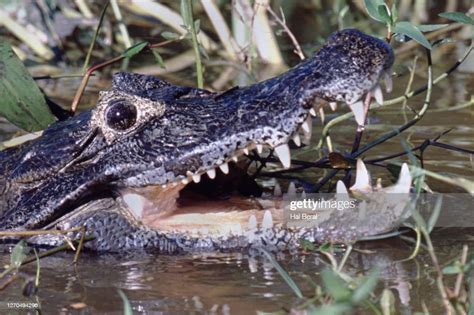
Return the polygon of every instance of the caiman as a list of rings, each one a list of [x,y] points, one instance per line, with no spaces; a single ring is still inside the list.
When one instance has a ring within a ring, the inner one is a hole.
[[[380,78],[387,77],[394,60],[392,49],[386,42],[353,29],[335,32],[314,55],[285,73],[263,82],[218,93],[190,87],[176,86],[152,76],[128,73],[114,74],[111,90],[101,91],[97,107],[67,120],[54,123],[37,139],[0,152],[0,230],[66,229],[81,226],[96,239],[85,244],[92,249],[117,251],[133,248],[155,248],[162,251],[189,250],[217,250],[240,249],[255,246],[274,246],[278,248],[296,245],[302,239],[314,242],[351,240],[388,231],[399,225],[400,211],[389,205],[365,206],[365,217],[355,210],[326,214],[315,227],[287,227],[282,210],[275,204],[265,206],[257,200],[232,204],[224,200],[210,200],[188,190],[186,186],[197,185],[204,174],[211,179],[224,176],[232,167],[231,163],[252,150],[273,149],[286,169],[291,165],[289,140],[299,144],[298,132],[310,130],[312,106],[321,101],[346,103],[357,113],[364,95],[380,93]],[[364,164],[360,162],[354,190],[378,190],[407,193],[411,182],[407,166],[402,167],[402,177],[396,185],[388,189],[372,188]],[[63,235],[41,235],[28,239],[33,243],[55,245],[64,241]],[[81,232],[70,232],[69,237],[78,238]],[[338,183],[339,190],[347,192],[343,183]]]

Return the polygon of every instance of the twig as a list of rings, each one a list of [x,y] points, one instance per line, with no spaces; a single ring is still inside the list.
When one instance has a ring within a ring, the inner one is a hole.
[[[97,27],[96,28],[85,59],[82,70],[83,74],[85,73],[87,68],[88,68],[90,60],[97,38],[98,34],[100,31],[105,15],[105,14],[110,2],[108,1],[107,1],[102,10]]]
[[[89,68],[85,74],[77,91],[74,97],[70,110],[71,114],[74,114],[81,99],[84,91],[89,79],[93,72],[99,69],[117,62],[122,60],[126,57],[124,55],[120,55],[109,60],[93,66]],[[182,36],[175,39],[168,40],[160,43],[154,44],[149,44],[145,49],[151,49],[161,47],[176,41],[180,40],[184,37]]]
[[[81,251],[83,247],[84,242],[86,235],[86,227],[87,226],[83,225],[81,231],[81,236],[76,252],[73,262],[75,264],[78,262]]]
[[[460,293],[464,278],[464,270],[459,273],[458,274],[456,280],[454,292],[454,296],[457,298],[459,298]],[[467,245],[463,245],[463,247],[461,257],[461,266],[463,266],[463,268],[466,264],[468,252],[468,247]]]
[[[284,13],[281,7],[280,6],[280,10],[281,18],[274,12],[269,4],[266,5],[266,10],[271,14],[276,21],[283,29],[287,34],[292,42],[292,43],[295,48],[293,51],[301,60],[305,60],[306,58],[296,38],[289,28],[288,28],[284,14]]]
[[[182,8],[183,16],[182,17],[188,31],[191,36],[192,44],[194,52],[195,58],[196,68],[197,82],[198,88],[202,89],[204,85],[203,78],[203,73],[200,49],[200,44],[198,40],[196,27],[195,26],[195,22],[193,17],[192,6],[192,0],[182,0],[181,5],[183,6]]]

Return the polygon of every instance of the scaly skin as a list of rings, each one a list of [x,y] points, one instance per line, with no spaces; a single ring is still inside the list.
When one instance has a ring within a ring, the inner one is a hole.
[[[184,185],[193,178],[230,161],[256,145],[274,148],[285,146],[305,121],[313,104],[319,100],[355,103],[376,86],[381,76],[392,66],[394,57],[390,46],[383,41],[354,30],[345,30],[333,34],[325,45],[309,59],[279,76],[247,87],[235,88],[222,93],[215,93],[194,88],[175,86],[154,77],[120,72],[114,76],[112,88],[101,93],[97,108],[49,127],[40,138],[18,147],[0,152],[0,229],[23,230],[55,227],[66,228],[84,224],[97,238],[88,245],[99,250],[116,250],[135,247],[155,247],[165,250],[207,248],[215,249],[238,248],[269,241],[276,246],[288,246],[298,236],[314,241],[355,238],[384,231],[394,226],[394,222],[378,222],[376,229],[364,229],[361,223],[347,221],[347,229],[340,218],[326,225],[339,227],[335,230],[291,231],[283,227],[261,232],[273,234],[263,240],[259,237],[246,235],[231,237],[195,237],[185,233],[170,233],[149,229],[136,220],[122,199],[124,191],[159,185],[168,189],[174,185]],[[106,121],[107,111],[112,104],[130,104],[136,112],[136,119],[131,125],[119,130]],[[42,236],[32,240],[38,243],[56,244],[59,238]]]

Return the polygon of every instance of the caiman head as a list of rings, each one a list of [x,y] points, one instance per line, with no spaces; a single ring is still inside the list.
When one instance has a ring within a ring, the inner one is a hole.
[[[388,72],[394,60],[390,46],[383,41],[354,30],[346,30],[333,34],[322,48],[306,61],[275,78],[246,87],[236,88],[220,93],[215,93],[200,89],[176,86],[154,77],[139,74],[119,73],[114,76],[111,89],[100,93],[97,107],[66,121],[57,123],[48,128],[40,138],[16,148],[0,152],[1,165],[0,186],[0,228],[14,230],[49,228],[67,228],[85,223],[103,241],[97,248],[111,248],[123,246],[140,246],[147,242],[137,234],[150,233],[175,241],[200,231],[220,237],[238,229],[261,219],[278,223],[277,214],[261,211],[253,204],[222,206],[222,201],[213,203],[191,192],[183,194],[191,183],[199,183],[205,175],[211,179],[229,173],[229,164],[255,148],[259,152],[265,148],[274,150],[285,168],[291,164],[288,142],[292,139],[299,145],[299,131],[309,132],[311,124],[310,114],[315,104],[322,100],[331,102],[338,101],[354,104],[370,91],[377,89],[380,77]],[[112,238],[120,242],[112,245]]]

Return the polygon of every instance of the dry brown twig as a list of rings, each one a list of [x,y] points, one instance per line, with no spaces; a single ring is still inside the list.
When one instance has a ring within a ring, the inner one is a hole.
[[[301,60],[305,60],[305,56],[296,38],[289,28],[288,27],[286,23],[286,20],[282,9],[280,6],[280,11],[281,17],[278,16],[273,10],[270,5],[266,5],[266,9],[273,17],[278,24],[282,27],[284,31],[289,37],[292,42],[292,43],[295,48],[293,52],[298,55]]]

